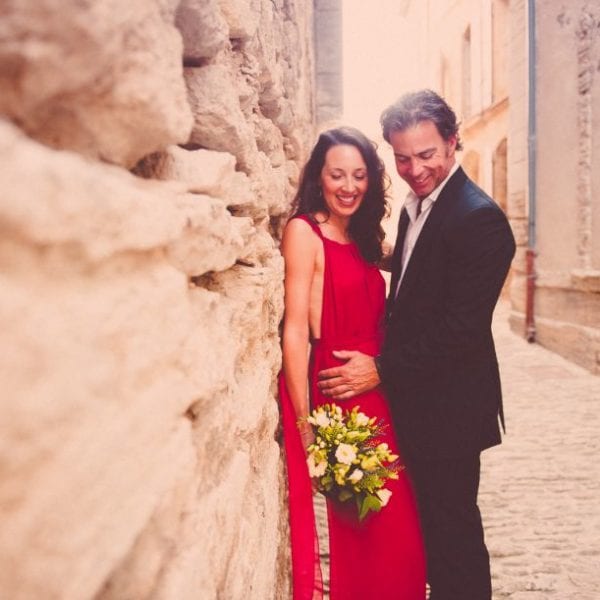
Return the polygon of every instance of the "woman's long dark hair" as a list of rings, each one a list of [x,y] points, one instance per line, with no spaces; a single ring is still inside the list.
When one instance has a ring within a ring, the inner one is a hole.
[[[331,147],[339,145],[351,145],[358,149],[367,167],[368,187],[360,207],[351,217],[348,230],[350,237],[357,245],[363,257],[374,264],[382,258],[382,242],[385,236],[381,223],[382,219],[389,213],[389,205],[387,199],[387,193],[389,182],[383,163],[377,154],[375,144],[357,129],[350,127],[341,127],[322,132],[302,172],[298,189],[293,204],[293,216],[308,215],[312,217],[318,212],[330,214],[321,191],[321,174],[325,161],[326,154]]]

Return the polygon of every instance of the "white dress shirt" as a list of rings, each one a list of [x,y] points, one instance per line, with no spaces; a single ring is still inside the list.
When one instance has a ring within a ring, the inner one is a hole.
[[[417,217],[417,210],[419,199],[411,189],[407,195],[404,206],[409,217],[409,222],[404,240],[402,255],[402,269],[396,290],[397,295],[412,253],[422,229],[431,211],[432,206],[439,196],[447,182],[460,166],[456,161],[447,176],[438,187],[437,187],[426,197],[422,201],[420,214]]]

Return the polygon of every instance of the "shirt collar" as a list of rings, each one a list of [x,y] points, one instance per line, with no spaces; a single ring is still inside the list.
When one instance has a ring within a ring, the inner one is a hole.
[[[447,176],[428,196],[423,199],[422,208],[423,211],[429,208],[438,198],[447,182],[458,169],[460,165],[456,161],[451,168]],[[416,209],[418,201],[419,200],[415,193],[410,189],[406,197],[405,203],[404,205],[411,217],[416,216]]]

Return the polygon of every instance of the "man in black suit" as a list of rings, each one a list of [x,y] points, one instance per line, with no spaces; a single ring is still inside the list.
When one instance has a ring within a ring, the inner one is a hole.
[[[325,393],[342,400],[382,384],[387,391],[401,447],[416,492],[427,554],[428,579],[432,600],[489,600],[491,596],[490,567],[477,500],[481,451],[501,442],[498,418],[503,419],[499,372],[491,330],[492,314],[515,251],[514,237],[503,211],[471,181],[455,161],[455,152],[461,148],[455,114],[443,99],[429,89],[405,95],[382,113],[383,136],[393,148],[397,171],[411,189],[401,214],[392,265],[392,278],[387,308],[386,335],[380,355],[373,357],[347,350],[334,353],[347,363],[322,372],[320,385]]]

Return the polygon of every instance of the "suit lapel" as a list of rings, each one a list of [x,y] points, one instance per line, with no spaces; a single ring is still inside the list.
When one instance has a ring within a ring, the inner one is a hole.
[[[401,272],[402,253],[403,251],[404,242],[409,222],[409,217],[405,208],[403,208],[400,215],[397,234],[392,261],[392,274],[390,287],[390,291],[388,297],[388,306],[390,309],[395,297],[395,292]]]
[[[433,204],[431,211],[421,231],[414,248],[405,272],[396,300],[400,300],[409,292],[415,281],[420,267],[428,254],[429,247],[438,239],[440,226],[448,212],[453,206],[456,195],[466,178],[464,171],[459,167],[447,183],[437,199]]]

